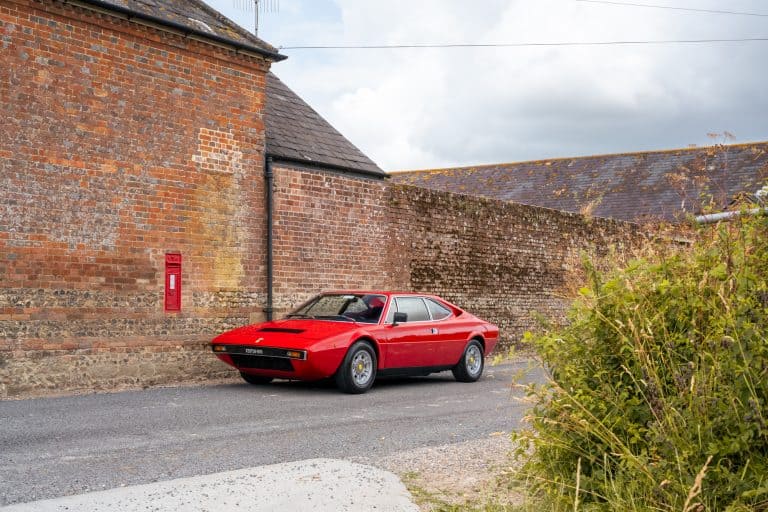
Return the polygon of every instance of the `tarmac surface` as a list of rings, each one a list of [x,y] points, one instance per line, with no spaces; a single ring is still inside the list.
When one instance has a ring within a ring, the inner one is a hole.
[[[516,400],[520,393],[511,387],[513,375],[521,371],[524,381],[542,381],[541,370],[531,368],[527,361],[487,367],[484,377],[477,383],[457,383],[449,372],[418,378],[379,381],[364,395],[343,395],[331,385],[281,382],[255,387],[244,383],[191,387],[185,387],[0,402],[0,506],[153,483],[311,459],[339,459],[370,465],[389,455],[415,449],[483,439],[495,433],[516,430],[528,406]]]

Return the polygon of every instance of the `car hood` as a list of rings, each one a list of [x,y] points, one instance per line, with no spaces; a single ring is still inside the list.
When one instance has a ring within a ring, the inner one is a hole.
[[[306,319],[286,319],[241,327],[221,334],[214,339],[212,343],[255,344],[266,346],[274,345],[281,346],[295,346],[324,339],[348,332],[354,331],[360,328],[359,324],[352,322],[342,322]]]

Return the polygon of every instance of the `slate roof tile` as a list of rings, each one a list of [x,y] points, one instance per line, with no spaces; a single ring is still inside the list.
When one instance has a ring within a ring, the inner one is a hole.
[[[372,161],[289,88],[274,74],[270,72],[267,76],[267,99],[265,109],[265,117],[267,148],[268,153],[275,157],[327,165],[365,173],[384,178],[386,174]]]
[[[434,189],[487,197],[573,212],[578,212],[591,207],[592,215],[630,221],[659,220],[676,221],[687,215],[699,213],[703,195],[711,195],[718,209],[726,209],[739,194],[752,193],[768,181],[768,142],[756,143],[663,151],[557,159],[468,167],[391,173],[392,181]]]

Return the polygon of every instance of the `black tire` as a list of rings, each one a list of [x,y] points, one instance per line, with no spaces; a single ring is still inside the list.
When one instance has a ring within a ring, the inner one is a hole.
[[[475,382],[481,377],[484,367],[484,352],[481,343],[477,340],[473,338],[467,345],[461,358],[457,364],[453,367],[452,372],[456,380],[460,382]]]
[[[258,376],[245,373],[246,372],[239,372],[244,381],[252,385],[264,385],[270,383],[274,378],[268,377]]]
[[[349,349],[336,373],[335,377],[336,385],[341,391],[351,394],[361,394],[367,392],[372,386],[376,376],[377,364],[376,352],[368,341],[357,341]]]

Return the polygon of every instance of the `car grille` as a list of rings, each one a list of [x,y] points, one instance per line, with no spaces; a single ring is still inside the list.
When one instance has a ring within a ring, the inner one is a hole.
[[[274,370],[290,372],[294,371],[292,363],[289,359],[269,357],[260,356],[238,355],[230,355],[235,366],[241,369],[253,369]]]

